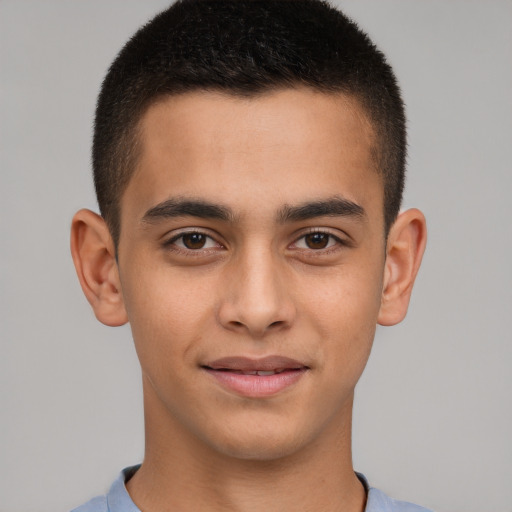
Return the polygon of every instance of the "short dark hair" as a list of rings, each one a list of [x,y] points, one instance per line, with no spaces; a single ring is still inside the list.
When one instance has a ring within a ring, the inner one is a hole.
[[[138,124],[149,106],[164,96],[199,90],[215,90],[238,96],[252,96],[278,89],[304,86],[326,93],[344,93],[357,99],[372,124],[376,136],[375,153],[376,169],[384,179],[384,216],[386,233],[398,214],[403,192],[406,155],[406,132],[404,106],[394,74],[384,56],[352,20],[323,0],[179,0],[137,31],[120,52],[107,73],[98,99],[94,129],[93,154],[94,181],[100,210],[117,245],[120,233],[120,201],[135,168],[139,152]]]

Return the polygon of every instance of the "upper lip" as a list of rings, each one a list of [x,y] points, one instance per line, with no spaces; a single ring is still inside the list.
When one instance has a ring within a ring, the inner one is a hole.
[[[267,371],[287,369],[308,369],[308,366],[301,362],[287,357],[274,355],[261,358],[252,358],[240,356],[233,356],[221,358],[207,363],[203,367],[215,370],[219,370],[224,369],[229,370],[252,371],[262,370],[263,371]]]

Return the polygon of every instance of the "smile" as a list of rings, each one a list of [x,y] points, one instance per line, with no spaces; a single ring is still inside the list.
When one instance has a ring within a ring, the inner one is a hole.
[[[243,357],[230,357],[217,360],[201,367],[215,379],[216,383],[227,390],[246,397],[259,398],[275,395],[289,388],[302,379],[309,367],[295,360],[279,356],[272,356],[257,360]]]
[[[223,371],[230,372],[243,375],[251,375],[266,376],[278,374],[288,370],[287,369],[265,370],[250,370],[246,371],[240,370],[224,369],[220,369],[216,371]]]

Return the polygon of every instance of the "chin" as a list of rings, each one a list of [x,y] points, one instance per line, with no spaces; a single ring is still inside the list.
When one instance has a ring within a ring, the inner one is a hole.
[[[217,451],[228,457],[245,461],[250,461],[271,462],[283,459],[291,456],[299,450],[299,446],[289,443],[278,443],[273,440],[262,439],[257,441],[234,443],[232,442],[226,445],[216,447]]]
[[[238,431],[234,428],[217,436],[211,436],[208,443],[217,453],[221,453],[227,457],[234,458],[239,460],[269,462],[275,461],[289,457],[300,451],[308,444],[308,436],[299,433],[293,429],[288,429],[278,428],[274,425],[268,425],[267,428],[259,429],[254,427],[250,428],[245,424],[244,427]]]

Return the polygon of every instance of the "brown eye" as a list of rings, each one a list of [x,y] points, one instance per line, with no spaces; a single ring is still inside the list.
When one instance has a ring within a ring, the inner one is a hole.
[[[188,249],[196,250],[204,248],[208,237],[206,235],[199,233],[190,233],[182,235],[182,241],[184,246]]]
[[[327,247],[329,243],[330,235],[323,233],[312,233],[305,236],[304,239],[307,247],[311,249],[323,249]]]
[[[189,231],[178,234],[164,244],[164,248],[171,250],[185,251],[185,253],[198,255],[202,255],[213,250],[218,250],[223,249],[223,246],[216,241],[213,237],[205,233],[198,231]]]

